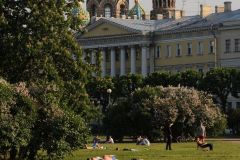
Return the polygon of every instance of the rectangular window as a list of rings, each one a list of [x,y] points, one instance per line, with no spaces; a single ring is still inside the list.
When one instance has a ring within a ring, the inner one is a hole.
[[[227,106],[228,110],[231,110],[232,108],[232,102],[227,102]]]
[[[110,62],[110,53],[108,52],[106,52],[106,62]]]
[[[225,53],[230,53],[231,51],[231,40],[229,39],[228,38],[225,42]]]
[[[201,67],[200,69],[199,67],[198,72],[203,73],[203,69]]]
[[[181,56],[181,45],[179,44],[177,44],[177,47],[176,56]]]
[[[214,45],[215,47],[214,41],[210,41],[209,44],[209,53],[214,53]]]
[[[187,45],[188,49],[188,55],[192,55],[192,43],[188,43]]]
[[[125,59],[128,60],[129,60],[129,55],[128,51],[126,52],[125,53]]]
[[[240,39],[235,39],[235,52],[240,52]]]
[[[118,53],[116,53],[116,61],[118,62],[120,59],[120,54]]]
[[[240,109],[240,102],[237,102],[236,104],[236,108],[239,109]]]
[[[199,55],[203,55],[203,49],[204,51],[203,44],[202,42],[198,42],[198,53]]]
[[[157,46],[156,49],[156,58],[160,58],[160,46]]]
[[[172,46],[168,45],[166,47],[166,54],[167,52],[166,56],[167,58],[171,57],[171,47]]]

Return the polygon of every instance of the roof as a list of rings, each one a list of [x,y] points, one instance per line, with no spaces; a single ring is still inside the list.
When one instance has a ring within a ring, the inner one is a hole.
[[[209,28],[215,26],[223,26],[224,22],[235,21],[240,21],[240,10],[235,10],[235,11],[219,13],[214,13],[202,19],[199,15],[195,16],[187,16],[176,20],[174,19],[151,20],[140,20],[130,19],[108,18],[104,18],[104,17],[87,27],[87,30],[90,30],[98,25],[102,23],[109,23],[116,26],[127,29],[128,30],[134,32],[145,34],[151,32],[167,32],[178,31],[178,32],[186,30],[194,30],[197,28]]]

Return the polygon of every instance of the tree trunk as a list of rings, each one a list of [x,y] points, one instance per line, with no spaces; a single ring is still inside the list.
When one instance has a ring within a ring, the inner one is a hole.
[[[12,147],[10,151],[10,160],[16,160],[17,152],[17,151],[16,147]]]

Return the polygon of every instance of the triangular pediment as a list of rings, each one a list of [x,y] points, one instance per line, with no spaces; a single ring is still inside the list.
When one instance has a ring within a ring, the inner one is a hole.
[[[86,38],[97,37],[114,36],[124,35],[131,34],[135,34],[138,32],[134,30],[118,24],[116,24],[106,21],[102,20],[104,21],[99,20],[99,23],[98,21],[93,23],[93,24],[86,28],[87,31],[80,37]]]

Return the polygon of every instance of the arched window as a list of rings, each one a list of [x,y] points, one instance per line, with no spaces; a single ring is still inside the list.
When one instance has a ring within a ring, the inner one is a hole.
[[[90,16],[93,17],[91,16],[96,16],[96,6],[94,5],[92,5],[91,10]]]
[[[105,5],[104,10],[104,14],[106,18],[108,18],[112,17],[112,9],[110,4],[106,4],[108,5]]]
[[[121,5],[120,8],[120,15],[126,15],[125,9],[125,5]]]
[[[168,0],[168,7],[171,8],[171,0]]]

